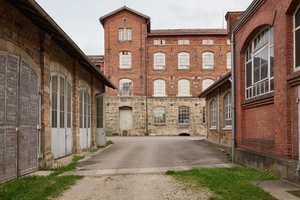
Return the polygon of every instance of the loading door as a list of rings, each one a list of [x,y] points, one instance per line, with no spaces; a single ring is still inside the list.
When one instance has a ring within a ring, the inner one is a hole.
[[[38,83],[38,77],[30,65],[23,59],[21,57],[12,55],[5,52],[0,52],[0,162],[0,181],[9,179],[34,171],[38,169],[38,131],[37,127],[39,123],[39,106]]]
[[[80,134],[80,141],[81,149],[86,149],[90,147],[91,140],[90,125],[90,96],[87,90],[85,89],[80,89],[79,94],[79,116]]]
[[[62,75],[57,73],[52,73],[51,78],[51,124],[52,128],[51,131],[51,150],[53,154],[55,159],[68,155],[72,153],[72,140],[71,117],[71,85],[69,81]]]

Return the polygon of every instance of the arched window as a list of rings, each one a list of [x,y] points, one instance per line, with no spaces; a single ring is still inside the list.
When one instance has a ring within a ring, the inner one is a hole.
[[[182,106],[178,108],[178,123],[181,124],[185,124],[190,123],[190,108],[185,106]]]
[[[189,53],[185,52],[182,52],[178,53],[178,69],[189,69],[190,67],[190,57]]]
[[[203,91],[208,88],[208,87],[214,83],[215,82],[211,79],[204,79],[202,82],[202,91]]]
[[[132,94],[132,83],[130,79],[121,79],[120,82],[120,96],[131,96]]]
[[[166,122],[166,109],[163,107],[157,107],[153,109],[153,113],[154,117],[153,115],[154,120],[154,124],[165,124]]]
[[[202,68],[205,69],[214,69],[214,53],[212,52],[203,52],[202,55]]]
[[[154,96],[163,96],[167,95],[165,93],[165,81],[161,79],[157,79],[159,80],[155,80],[154,83]]]
[[[274,90],[274,34],[273,27],[268,27],[259,34],[253,39],[246,52],[245,73],[246,81],[245,79],[246,85],[246,99],[248,99],[268,93]]]
[[[165,68],[165,54],[160,52],[156,53],[154,53],[154,69],[160,70],[164,70]]]
[[[120,69],[131,69],[131,52],[125,51],[121,51],[119,54],[119,58],[120,64],[119,62],[120,66]]]
[[[230,93],[226,95],[224,99],[224,112],[225,126],[232,126],[232,119],[231,104],[231,95]]]
[[[213,128],[216,128],[217,124],[217,104],[216,100],[213,100],[210,104],[210,110],[211,114],[210,119],[211,124],[209,125]]]
[[[190,81],[185,79],[181,79],[183,80],[179,80],[178,83],[178,96],[190,96]]]

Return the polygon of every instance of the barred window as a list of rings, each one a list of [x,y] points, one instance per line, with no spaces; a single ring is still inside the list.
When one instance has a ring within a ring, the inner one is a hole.
[[[163,70],[165,69],[165,54],[160,52],[156,53],[154,55],[154,69]]]
[[[183,79],[181,80],[179,80],[178,83],[178,96],[190,96],[190,84],[189,80]]]
[[[157,107],[153,109],[154,119],[154,124],[165,124],[166,122],[166,109],[163,107]]]
[[[132,84],[131,80],[127,79],[121,79],[120,82],[120,96],[128,96],[132,95]]]
[[[178,114],[178,122],[179,124],[183,124],[190,123],[190,108],[185,106],[181,106],[183,107],[179,107]]]
[[[189,53],[185,52],[182,52],[178,53],[178,69],[189,69],[190,67],[190,57]]]
[[[214,69],[214,53],[212,52],[203,52],[202,55],[202,68],[205,69]]]
[[[154,96],[163,96],[167,95],[165,93],[166,88],[165,90],[165,81],[160,79],[159,80],[155,80],[154,83]]]

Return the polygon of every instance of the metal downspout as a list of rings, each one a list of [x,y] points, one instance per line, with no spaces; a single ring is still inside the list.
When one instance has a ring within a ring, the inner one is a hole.
[[[232,104],[232,163],[236,162],[235,161],[235,126],[236,126],[235,119],[235,59],[234,61],[235,55],[235,41],[234,34],[232,31],[231,40],[231,64],[232,70],[231,75],[231,79],[232,97],[232,101],[231,106]]]
[[[298,167],[297,165],[298,171],[298,180],[300,183],[300,117],[298,117]],[[298,108],[298,116],[300,116],[300,86],[298,86],[298,96],[296,102],[297,100]]]

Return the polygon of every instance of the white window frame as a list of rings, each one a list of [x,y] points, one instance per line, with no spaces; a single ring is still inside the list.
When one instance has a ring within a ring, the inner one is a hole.
[[[120,96],[131,96],[132,94],[132,81],[129,79],[121,79],[120,82]]]
[[[179,107],[178,108],[178,124],[189,124],[190,122],[190,108],[186,106],[181,106]]]
[[[190,81],[186,79],[182,79],[178,81],[178,96],[190,96]]]
[[[225,127],[231,127],[232,125],[232,111],[231,107],[232,109],[231,93],[229,93],[225,96],[224,101],[224,123]]]
[[[245,98],[249,99],[269,93],[274,91],[274,31],[273,27],[268,27],[260,32],[257,36],[253,39],[246,52],[245,61]],[[264,60],[263,57],[267,57]]]
[[[188,40],[178,40],[178,45],[189,45],[190,43],[190,41]]]
[[[119,61],[120,69],[131,69],[131,52],[125,51],[121,51],[119,54]]]
[[[226,58],[227,64],[227,69],[231,69],[231,52],[227,52],[226,54],[227,60]]]
[[[203,52],[202,55],[202,68],[205,69],[214,69],[214,53],[212,52]]]
[[[186,52],[181,52],[179,53],[178,54],[178,69],[189,69],[190,67],[190,54]]]
[[[166,44],[165,40],[154,40],[154,45],[165,45]]]
[[[214,44],[214,40],[210,39],[204,39],[206,40],[202,40],[202,44],[205,45],[210,45]]]
[[[120,28],[119,31],[119,41],[132,41],[132,29],[130,28]]]
[[[214,82],[214,80],[210,79],[204,79],[202,82],[202,91],[203,91],[213,84]]]
[[[300,40],[300,7],[298,7],[298,8],[294,15],[294,31],[293,29],[294,37],[294,69],[295,71],[299,71],[300,69],[300,44],[299,46]],[[299,17],[298,18],[298,19],[295,18]],[[298,36],[297,34],[298,32]],[[297,44],[298,42],[298,46]]]
[[[166,108],[164,107],[155,107],[153,110],[153,120],[154,124],[166,124]]]
[[[159,52],[155,53],[154,52],[153,58],[154,56],[154,69],[157,70],[165,70],[165,53]]]
[[[214,99],[210,104],[210,110],[211,114],[210,119],[210,127],[212,128],[216,128],[217,126],[217,101]]]
[[[166,89],[165,84],[166,86],[165,81],[166,80],[159,79],[157,80],[155,80],[154,83],[154,96],[166,96],[166,92],[165,94]]]

